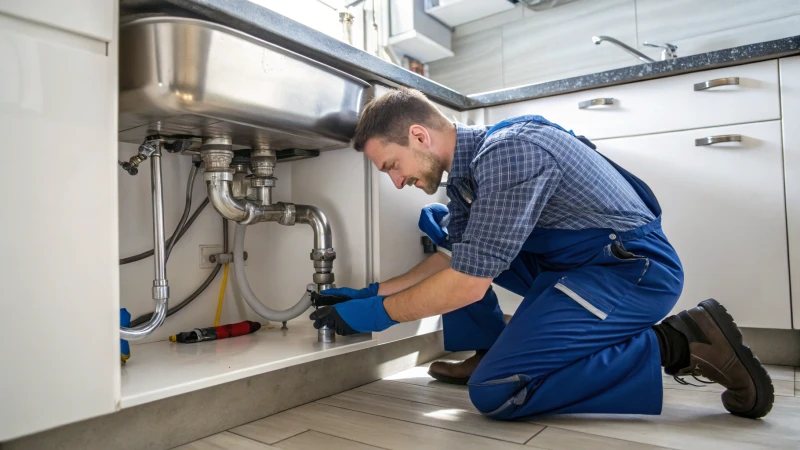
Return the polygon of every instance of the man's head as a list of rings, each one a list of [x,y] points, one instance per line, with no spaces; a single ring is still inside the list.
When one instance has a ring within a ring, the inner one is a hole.
[[[436,192],[444,171],[449,169],[455,148],[455,127],[421,92],[410,89],[399,89],[374,99],[366,105],[358,123],[353,143],[354,148],[358,151],[363,151],[372,162],[382,171],[388,173],[397,188],[401,189],[406,185],[413,185],[432,195]]]

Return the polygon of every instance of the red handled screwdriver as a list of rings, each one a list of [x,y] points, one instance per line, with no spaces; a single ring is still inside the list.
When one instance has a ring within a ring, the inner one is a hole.
[[[181,343],[192,343],[204,341],[218,340],[253,333],[257,331],[261,328],[261,323],[250,321],[242,321],[242,322],[214,327],[200,328],[170,336],[170,341]]]

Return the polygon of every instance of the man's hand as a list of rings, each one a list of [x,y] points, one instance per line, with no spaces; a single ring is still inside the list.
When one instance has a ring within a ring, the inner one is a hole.
[[[379,285],[377,281],[368,286],[359,290],[346,287],[328,289],[321,292],[321,294],[335,296],[345,297],[348,299],[363,299],[376,296],[378,295]]]
[[[389,317],[383,305],[384,296],[374,296],[366,299],[354,299],[331,306],[322,307],[312,313],[309,318],[314,321],[314,326],[317,330],[326,325],[335,330],[337,334],[344,336],[357,333],[382,331],[397,323]]]
[[[449,237],[446,226],[449,218],[449,211],[446,205],[435,203],[431,203],[422,208],[418,224],[420,230],[427,234],[430,238],[437,246],[449,249]]]
[[[331,306],[348,301],[352,300],[351,298],[346,296],[340,295],[324,294],[313,291],[309,291],[311,302],[314,307]]]

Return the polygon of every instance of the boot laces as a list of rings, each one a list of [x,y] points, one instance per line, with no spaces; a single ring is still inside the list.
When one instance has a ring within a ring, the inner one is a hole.
[[[701,386],[687,381],[683,377],[675,375],[673,378],[675,381],[682,385],[687,385],[697,387],[702,387],[703,384],[716,384],[716,382],[703,380],[697,377],[703,376],[700,370],[699,365],[695,365],[691,370],[690,374],[697,382],[702,383]]]

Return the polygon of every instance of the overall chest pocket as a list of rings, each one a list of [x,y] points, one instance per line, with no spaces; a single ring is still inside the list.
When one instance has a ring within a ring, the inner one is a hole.
[[[463,177],[458,177],[454,178],[449,178],[446,189],[447,195],[450,200],[458,203],[468,209],[475,198],[475,190],[472,182],[469,178]]]

